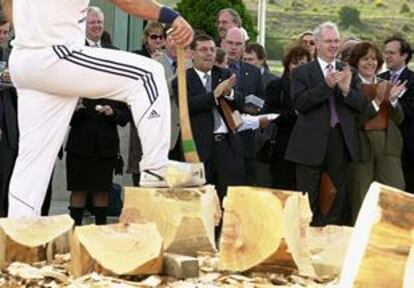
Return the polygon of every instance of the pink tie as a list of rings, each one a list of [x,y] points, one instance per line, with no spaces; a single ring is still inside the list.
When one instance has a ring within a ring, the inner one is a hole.
[[[328,97],[331,115],[330,120],[330,127],[334,127],[340,122],[336,108],[335,99],[335,94],[333,93]],[[325,67],[326,71],[326,74],[328,74],[332,72],[333,70],[333,66],[330,64],[329,64]]]

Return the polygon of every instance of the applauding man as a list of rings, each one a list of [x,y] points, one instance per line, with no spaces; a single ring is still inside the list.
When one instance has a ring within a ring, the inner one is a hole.
[[[346,169],[349,161],[358,159],[358,143],[356,127],[354,121],[356,113],[361,112],[365,104],[361,89],[356,77],[348,67],[336,60],[339,50],[339,31],[334,23],[326,22],[317,27],[314,32],[318,54],[317,59],[293,70],[292,75],[292,95],[294,106],[298,113],[298,120],[292,133],[286,154],[287,159],[297,164],[297,190],[308,193],[313,216],[312,224],[316,226],[323,226],[327,224],[348,224],[346,205]],[[318,209],[318,200],[320,188],[320,178],[322,172],[327,172],[336,188],[336,195],[330,210],[327,215],[323,215]]]

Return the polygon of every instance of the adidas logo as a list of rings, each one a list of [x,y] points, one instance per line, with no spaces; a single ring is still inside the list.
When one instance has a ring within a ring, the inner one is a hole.
[[[159,118],[161,116],[156,110],[152,110],[148,117],[148,119]]]

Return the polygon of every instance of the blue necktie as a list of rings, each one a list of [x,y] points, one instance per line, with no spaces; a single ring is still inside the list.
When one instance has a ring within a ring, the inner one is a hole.
[[[174,74],[176,74],[177,66],[177,61],[175,60],[173,60],[171,64],[172,68]]]
[[[392,84],[396,84],[398,81],[399,76],[398,73],[394,72],[389,72],[391,73],[390,77],[390,81]]]
[[[214,106],[213,111],[214,128],[213,132],[217,131],[221,124],[220,115],[216,106],[215,108]],[[205,83],[205,88],[207,93],[213,92],[212,91],[212,82],[211,77],[209,74],[205,73],[204,75]]]

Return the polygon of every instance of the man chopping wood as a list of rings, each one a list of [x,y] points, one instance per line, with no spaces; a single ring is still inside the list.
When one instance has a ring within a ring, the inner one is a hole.
[[[140,165],[142,173],[140,186],[153,187],[167,187],[165,173],[171,166],[183,176],[180,186],[200,185],[204,183],[204,173],[202,165],[173,162],[169,161],[167,157],[170,144],[170,106],[167,86],[162,65],[148,58],[126,52],[85,46],[85,21],[89,0],[2,0],[4,10],[12,19],[16,37],[13,42],[13,51],[10,57],[9,67],[12,79],[18,93],[18,119],[20,131],[19,152],[10,185],[9,204],[9,217],[39,216],[41,207],[57,153],[63,141],[70,120],[80,95],[86,98],[105,98],[127,102],[130,107],[142,143],[143,155]],[[145,19],[171,24],[171,36],[178,46],[183,47],[191,43],[193,34],[191,26],[173,10],[162,6],[151,0],[109,0],[115,5],[129,14]]]

